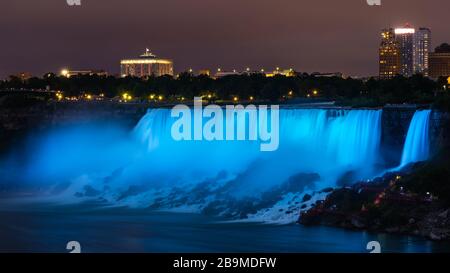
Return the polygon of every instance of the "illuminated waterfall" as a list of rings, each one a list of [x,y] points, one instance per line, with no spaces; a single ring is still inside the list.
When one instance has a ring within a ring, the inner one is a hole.
[[[379,160],[379,154],[381,123],[381,110],[361,110],[285,109],[280,112],[280,145],[278,151],[266,153],[259,152],[259,144],[249,141],[227,141],[223,142],[195,141],[185,141],[177,142],[171,139],[170,130],[173,120],[170,116],[170,110],[150,110],[134,129],[134,135],[144,146],[155,160],[151,160],[150,166],[156,170],[161,169],[168,171],[167,176],[186,174],[193,178],[195,172],[197,179],[210,177],[222,170],[236,175],[243,172],[249,172],[243,187],[247,185],[256,184],[259,189],[279,183],[300,172],[320,173],[325,187],[333,184],[340,176],[347,171],[358,171],[362,178],[372,174],[374,166]]]
[[[411,163],[427,160],[429,156],[430,152],[429,125],[430,120],[431,110],[420,110],[422,111],[417,111],[414,115],[409,128],[403,151],[401,163],[401,168]]]
[[[281,109],[280,116],[279,149],[273,152],[261,152],[259,141],[176,141],[172,139],[171,128],[175,119],[171,117],[169,109],[151,109],[138,123],[131,134],[120,128],[105,128],[97,126],[58,130],[34,142],[22,173],[27,185],[37,185],[41,192],[47,188],[46,194],[59,202],[79,202],[93,199],[119,205],[147,207],[166,199],[165,204],[170,207],[184,204],[194,196],[193,191],[199,187],[205,192],[198,199],[189,202],[211,202],[220,194],[224,200],[246,198],[256,198],[296,177],[313,174],[317,179],[307,186],[309,190],[318,190],[334,186],[341,177],[350,173],[354,180],[371,178],[379,172],[382,165],[380,153],[381,125],[382,110],[304,109]]]

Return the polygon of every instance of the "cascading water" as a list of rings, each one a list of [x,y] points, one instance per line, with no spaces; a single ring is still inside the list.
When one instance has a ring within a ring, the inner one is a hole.
[[[298,172],[313,172],[323,175],[322,181],[331,185],[339,175],[349,170],[359,170],[362,176],[369,175],[373,170],[374,165],[379,159],[378,151],[380,143],[381,121],[381,110],[333,110],[311,109],[282,110],[280,114],[280,145],[278,151],[267,153],[260,153],[258,144],[250,141],[227,141],[223,142],[195,141],[185,141],[177,142],[172,139],[170,130],[174,120],[170,115],[170,110],[151,110],[139,123],[134,130],[134,134],[158,161],[151,164],[155,169],[164,168],[170,165],[175,166],[174,172],[178,174],[187,170],[194,171],[198,175],[204,173],[210,175],[222,171],[237,174],[246,170],[250,164],[259,163],[254,168],[260,166],[261,170],[252,174],[245,183],[250,184],[256,183],[261,188],[281,181]]]
[[[429,127],[430,118],[431,114],[431,110],[422,110],[415,113],[411,122],[407,135],[401,161],[401,168],[411,163],[427,160],[429,156],[430,152]]]
[[[168,109],[152,109],[140,120],[130,136],[119,130],[104,130],[96,127],[64,131],[53,134],[37,145],[39,148],[33,151],[24,172],[25,179],[33,183],[41,183],[49,188],[48,197],[58,202],[78,202],[95,199],[109,204],[135,207],[172,208],[187,206],[196,207],[196,211],[209,211],[222,215],[234,215],[243,208],[252,207],[251,211],[269,207],[278,201],[293,193],[297,194],[308,191],[319,191],[327,187],[333,187],[341,177],[351,173],[354,180],[371,178],[379,172],[382,110],[300,109],[281,109],[280,114],[279,150],[261,153],[259,141],[174,141],[171,134],[171,127],[175,120]]]

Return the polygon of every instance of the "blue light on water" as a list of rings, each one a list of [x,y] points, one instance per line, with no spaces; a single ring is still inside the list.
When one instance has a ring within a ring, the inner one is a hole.
[[[420,110],[422,111],[417,111],[414,115],[409,128],[405,143],[401,161],[401,168],[411,163],[428,160],[430,153],[429,126],[430,118],[431,114],[431,110]]]
[[[96,198],[100,196],[112,203],[121,203],[124,192],[131,193],[138,203],[144,206],[149,204],[155,193],[170,188],[181,188],[188,189],[205,181],[220,181],[224,183],[232,182],[237,186],[228,194],[237,198],[256,195],[287,181],[298,174],[317,174],[321,177],[312,190],[320,190],[326,187],[335,186],[337,181],[351,171],[353,179],[369,179],[383,171],[383,161],[380,151],[382,110],[296,109],[281,109],[280,114],[280,132],[279,149],[273,152],[261,152],[259,141],[174,141],[171,136],[171,127],[175,119],[171,117],[169,109],[152,109],[145,115],[130,133],[119,127],[86,126],[57,130],[33,142],[33,146],[27,151],[25,163],[15,168],[20,170],[18,177],[25,182],[51,189],[58,188],[59,199],[65,201],[72,200],[77,201],[76,193],[85,192],[87,185]],[[426,159],[429,153],[427,131],[429,111],[419,111],[413,119],[406,143],[402,163]]]

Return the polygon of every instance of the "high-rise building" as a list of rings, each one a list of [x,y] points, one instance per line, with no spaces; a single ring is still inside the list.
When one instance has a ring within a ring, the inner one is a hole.
[[[395,28],[395,38],[399,46],[400,50],[400,57],[401,63],[400,74],[406,77],[411,77],[414,73],[414,51],[415,33],[415,29],[408,26],[401,28]]]
[[[430,61],[429,76],[432,78],[446,77],[450,76],[450,45],[446,44],[442,44],[442,45],[436,48],[434,53],[430,53],[430,58],[429,56]]]
[[[408,25],[404,26],[406,27],[391,29],[386,29],[382,31],[382,41],[380,47],[380,78],[391,78],[398,74],[407,77],[411,77],[413,74],[420,73],[428,77],[430,61],[429,58],[431,43],[431,30],[427,28],[423,28],[415,29]],[[397,53],[400,56],[398,61],[396,57]]]
[[[429,54],[431,51],[431,30],[427,28],[420,28],[415,32],[414,51],[414,73],[420,73],[424,75],[424,76],[428,76],[429,64]]]
[[[394,29],[384,29],[381,34],[382,38],[379,50],[379,74],[380,78],[384,79],[388,79],[400,74],[401,62],[400,50],[399,43],[396,41],[395,36]]]
[[[156,55],[152,54],[149,49],[145,49],[147,51],[138,58],[134,59],[125,59],[121,61],[121,76],[123,77],[130,76],[135,77],[146,78],[151,76],[155,76],[157,77],[167,75],[173,76],[174,72],[173,65],[173,61],[166,59],[160,59],[156,57]]]

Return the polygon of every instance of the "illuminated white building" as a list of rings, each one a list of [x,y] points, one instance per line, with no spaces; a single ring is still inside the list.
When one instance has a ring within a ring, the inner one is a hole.
[[[124,77],[130,76],[135,77],[146,78],[152,76],[157,77],[167,75],[173,76],[174,72],[172,60],[158,58],[147,49],[145,50],[147,51],[138,58],[134,59],[125,59],[121,61],[121,76]]]

